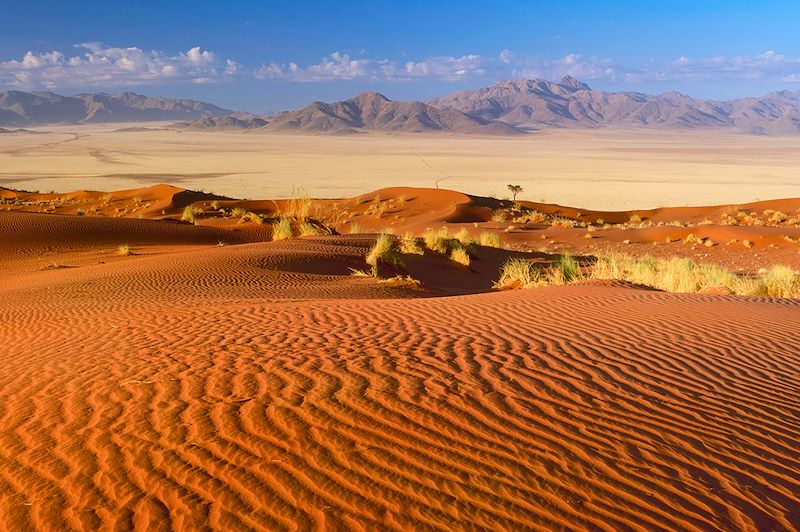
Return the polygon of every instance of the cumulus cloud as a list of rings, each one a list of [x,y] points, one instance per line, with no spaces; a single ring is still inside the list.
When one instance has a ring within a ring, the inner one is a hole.
[[[586,81],[619,82],[630,84],[649,82],[701,82],[719,80],[767,79],[785,82],[800,82],[800,58],[787,56],[771,51],[750,56],[718,57],[699,59],[680,56],[670,62],[634,67],[606,58],[569,53],[556,58],[521,55],[505,48],[494,55],[469,54],[450,56],[436,56],[412,60],[368,57],[363,50],[354,54],[336,51],[311,64],[267,62],[256,68],[247,67],[238,62],[197,46],[172,54],[133,47],[114,47],[95,42],[76,44],[78,52],[66,53],[59,51],[27,52],[20,58],[0,62],[0,84],[22,89],[93,88],[113,88],[174,83],[212,83],[233,79],[278,80],[288,82],[313,83],[343,80],[360,80],[376,82],[405,82],[417,80],[452,82],[466,80],[487,82],[511,78],[541,78],[555,80],[567,75]]]
[[[533,58],[522,57],[510,64],[511,68],[508,77],[519,78],[540,78],[556,80],[568,75],[580,80],[590,81],[594,80],[615,81],[622,67],[608,59],[593,57],[585,58],[579,54],[571,53],[555,59]]]
[[[0,62],[0,83],[23,89],[40,88],[54,89],[62,87],[122,87],[159,84],[169,82],[211,83],[238,74],[241,69],[239,64],[231,60],[221,60],[212,52],[196,46],[186,51],[171,55],[160,51],[146,51],[137,47],[120,48],[107,46],[96,42],[75,45],[82,53],[70,56],[58,51],[40,53],[26,52],[21,59]]]
[[[800,58],[790,57],[771,51],[752,56],[718,57],[696,60],[681,56],[672,61],[640,67],[626,65],[612,59],[571,53],[555,58],[519,55],[506,48],[493,57],[471,54],[459,56],[439,56],[404,62],[388,59],[354,58],[345,53],[335,52],[324,58],[318,63],[302,66],[292,62],[283,64],[269,63],[253,70],[255,78],[300,82],[319,82],[339,80],[406,81],[425,79],[444,81],[519,78],[541,78],[555,80],[567,75],[586,81],[597,81],[634,84],[644,82],[766,79],[788,82],[800,81]]]
[[[460,56],[436,56],[414,61],[401,62],[388,59],[353,58],[347,53],[335,52],[321,59],[319,63],[302,66],[292,62],[283,64],[268,63],[254,70],[253,74],[257,79],[302,82],[316,82],[340,80],[397,81],[410,81],[424,79],[450,82],[463,80],[538,77],[553,79],[569,75],[582,79],[614,79],[618,68],[609,60],[592,57],[586,59],[577,54],[569,54],[557,59],[547,59],[519,56],[507,49],[494,56],[468,54]]]
[[[702,81],[754,80],[759,79],[792,82],[800,81],[800,57],[789,57],[770,50],[756,55],[746,56],[720,56],[703,59],[693,59],[682,56],[663,65],[628,72],[624,79],[629,82],[666,81],[689,82]]]
[[[485,72],[483,58],[478,55],[465,55],[460,57],[440,56],[418,61],[399,62],[387,59],[353,58],[348,54],[336,51],[321,59],[319,63],[301,67],[294,63],[279,64],[272,62],[255,69],[253,73],[257,79],[271,79],[302,82],[313,82],[343,80],[398,81],[426,78],[444,80],[455,80],[482,76]]]

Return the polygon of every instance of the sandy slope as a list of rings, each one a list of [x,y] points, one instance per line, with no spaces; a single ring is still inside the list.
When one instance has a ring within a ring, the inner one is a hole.
[[[0,230],[42,243],[69,225],[75,240],[49,252],[47,259],[72,268],[42,268],[29,262],[31,251],[10,239],[0,242],[3,271],[0,280],[0,529],[109,529],[395,529],[793,530],[800,527],[800,392],[800,301],[649,292],[616,285],[591,285],[441,297],[420,296],[478,291],[454,271],[429,278],[442,290],[420,293],[349,275],[349,268],[361,265],[371,238],[360,235],[217,247],[216,229],[163,222],[0,212]],[[131,257],[115,257],[108,247],[121,237],[144,232],[150,245]],[[414,268],[441,272],[442,265],[424,258]],[[100,233],[112,234],[108,241],[92,242]],[[487,254],[476,262],[493,263]]]

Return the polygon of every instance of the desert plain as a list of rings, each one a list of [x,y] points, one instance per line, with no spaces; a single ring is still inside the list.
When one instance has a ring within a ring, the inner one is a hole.
[[[800,205],[797,175],[800,139],[703,133],[560,131],[518,138],[387,135],[305,136],[60,126],[0,137],[0,528],[12,530],[115,529],[152,530],[796,530],[800,525]],[[523,186],[518,202],[507,200],[509,183]]]
[[[722,131],[667,131],[635,129],[564,130],[548,129],[529,135],[515,137],[438,134],[392,134],[376,132],[341,135],[324,135],[182,130],[168,129],[169,123],[142,123],[47,126],[31,128],[37,133],[2,134],[0,146],[0,185],[28,190],[64,192],[81,189],[131,189],[164,182],[191,189],[250,199],[288,197],[294,187],[302,187],[311,197],[350,197],[381,188],[401,185],[451,189],[484,196],[508,197],[507,183],[523,185],[527,199],[604,210],[738,203],[800,196],[795,170],[800,162],[800,137],[753,136]]]

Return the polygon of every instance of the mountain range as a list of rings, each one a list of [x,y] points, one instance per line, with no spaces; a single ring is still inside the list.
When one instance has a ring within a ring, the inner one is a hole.
[[[652,95],[635,92],[607,92],[592,89],[586,84],[568,76],[555,83],[539,79],[501,81],[489,87],[457,92],[425,102],[392,101],[377,92],[364,92],[352,98],[332,103],[315,102],[301,109],[270,116],[258,116],[232,111],[197,101],[146,97],[130,93],[118,95],[88,94],[66,97],[46,92],[26,93],[15,91],[0,93],[0,126],[25,126],[64,122],[73,123],[173,120],[183,121],[175,126],[197,130],[248,130],[268,132],[296,132],[334,134],[368,131],[403,132],[446,132],[464,134],[513,135],[549,128],[646,128],[672,130],[717,129],[764,135],[800,135],[800,92],[778,91],[763,96],[724,101],[696,99],[677,92]]]
[[[682,129],[732,129],[751,134],[800,134],[800,92],[780,91],[758,98],[745,98],[729,101],[695,99],[677,92],[670,92],[657,96],[634,92],[608,92],[593,90],[586,84],[568,76],[557,83],[537,79],[529,80],[501,81],[488,88],[453,93],[447,96],[430,100],[429,104],[442,109],[458,110],[476,118],[489,121],[500,121],[525,130],[535,130],[550,127],[604,127]]]
[[[193,120],[208,116],[232,115],[233,111],[221,108],[215,105],[192,100],[147,97],[129,92],[117,95],[100,94],[81,94],[74,96],[62,96],[49,92],[35,92],[7,91],[0,94],[0,126],[26,126],[62,123],[89,123],[180,120]]]

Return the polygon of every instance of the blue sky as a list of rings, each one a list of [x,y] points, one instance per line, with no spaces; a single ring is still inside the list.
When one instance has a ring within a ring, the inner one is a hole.
[[[800,90],[800,2],[681,1],[669,2],[534,2],[438,1],[359,2],[139,1],[22,2],[9,0],[0,19],[0,89],[45,90],[66,94],[88,91],[120,92],[128,89],[145,94],[202,99],[230,108],[258,112],[294,108],[316,100],[329,101],[348,97],[362,90],[377,90],[394,99],[423,99],[461,89],[487,86],[500,79],[531,77],[557,79],[568,73],[596,88],[657,93],[675,89],[693,96],[724,99],[781,89]]]

